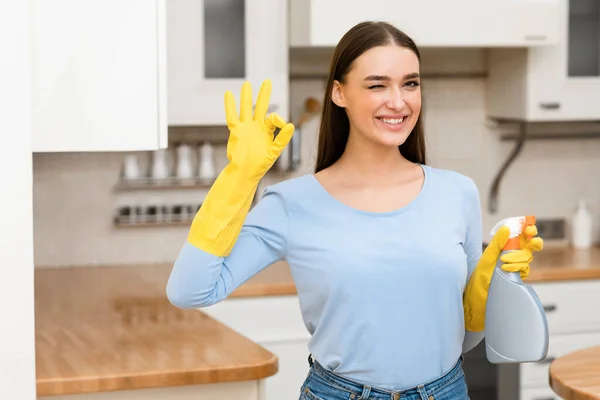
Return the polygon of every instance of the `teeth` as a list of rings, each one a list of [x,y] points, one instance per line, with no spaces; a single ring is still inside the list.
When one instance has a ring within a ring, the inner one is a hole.
[[[401,118],[390,119],[384,118],[380,118],[380,120],[389,124],[398,124],[404,121],[404,117]]]

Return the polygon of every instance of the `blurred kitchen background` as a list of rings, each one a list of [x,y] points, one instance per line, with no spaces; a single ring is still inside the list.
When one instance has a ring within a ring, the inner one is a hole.
[[[579,133],[581,124],[559,121],[548,123],[530,123],[535,133],[527,137],[520,152],[504,173],[497,192],[497,212],[489,211],[489,195],[495,179],[516,146],[516,139],[502,139],[506,133],[519,134],[517,123],[500,123],[490,120],[486,106],[490,97],[511,95],[502,87],[495,89],[489,85],[490,49],[424,49],[422,65],[425,127],[430,165],[455,170],[473,178],[479,189],[483,208],[484,231],[486,235],[497,221],[507,216],[533,214],[542,219],[562,219],[565,225],[564,236],[570,236],[570,226],[580,199],[584,199],[594,218],[593,239],[599,239],[600,186],[597,176],[600,171],[600,122],[592,125],[589,135]],[[114,218],[122,207],[142,208],[142,214],[147,206],[199,206],[211,183],[186,184],[191,180],[185,178],[181,188],[177,185],[178,162],[188,162],[193,178],[200,178],[202,145],[206,143],[213,149],[207,153],[217,174],[226,163],[225,147],[227,131],[222,127],[189,126],[185,127],[169,126],[169,145],[165,172],[168,183],[152,182],[154,161],[161,163],[163,158],[154,152],[136,152],[34,153],[35,260],[38,266],[59,266],[173,261],[188,231],[189,221],[180,224],[167,221],[149,224],[140,217],[138,229],[136,222],[116,224]],[[290,49],[289,112],[282,112],[294,123],[304,114],[307,98],[322,101],[327,70],[332,50]],[[298,129],[301,144],[298,168],[290,172],[280,171],[280,161],[263,180],[259,192],[266,185],[313,171],[318,133],[318,121],[310,121]],[[135,172],[141,182],[128,183],[123,177],[130,156],[137,158]],[[223,93],[217,92],[213,101],[221,107]],[[239,85],[224,85],[239,97]],[[571,99],[578,102],[596,102],[585,97]],[[182,143],[190,147],[183,153],[177,153]],[[287,90],[274,84],[273,92]],[[184,160],[178,160],[178,154],[184,154]],[[220,108],[218,118],[225,118]],[[259,85],[254,85],[255,95]],[[539,130],[541,139],[535,136]]]
[[[255,96],[263,78],[273,80],[272,110],[298,125],[295,140],[260,184],[257,199],[265,186],[314,171],[320,109],[333,48],[345,30],[362,19],[386,19],[413,36],[421,49],[425,131],[430,166],[454,170],[473,178],[479,188],[482,204],[485,242],[494,223],[508,216],[532,214],[538,218],[540,231],[550,247],[573,249],[573,229],[580,230],[580,253],[595,251],[600,238],[600,2],[595,0],[499,1],[456,4],[435,0],[404,2],[385,0],[335,2],[327,0],[156,0],[144,2],[93,2],[59,2],[88,23],[88,29],[69,20],[70,30],[55,31],[52,16],[66,23],[63,8],[37,2],[38,47],[35,82],[46,89],[37,104],[38,122],[34,122],[33,153],[33,219],[35,271],[118,267],[163,266],[167,272],[186,238],[190,222],[219,171],[226,165],[225,148],[228,132],[224,125],[223,93],[231,89],[238,100],[242,81],[251,80]],[[498,368],[487,362],[481,345],[467,357],[465,368],[475,398],[495,399],[501,388]],[[506,399],[553,400],[546,374],[529,386],[523,371],[511,370],[506,385],[518,388]],[[75,31],[86,34],[87,54],[71,64],[55,62],[69,58],[67,46],[55,46],[61,39],[72,38]],[[279,388],[292,386],[297,392],[307,366],[303,358],[297,374],[290,374],[290,360],[281,358],[279,368],[288,379],[277,383]],[[42,83],[51,78],[65,87],[57,92]],[[576,211],[581,203],[590,214],[591,226],[587,227],[584,213]],[[600,325],[594,327],[592,344],[600,344]],[[308,356],[300,345],[297,358]],[[587,282],[600,285],[600,275]],[[598,291],[589,302],[600,303]],[[287,394],[268,398],[292,399]],[[68,121],[67,109],[77,116]],[[62,68],[77,78],[61,74]],[[230,322],[242,315],[232,313]]]

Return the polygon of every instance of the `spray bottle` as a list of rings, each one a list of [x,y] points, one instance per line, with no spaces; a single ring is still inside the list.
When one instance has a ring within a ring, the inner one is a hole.
[[[519,272],[508,272],[501,269],[502,261],[498,259],[490,285],[486,307],[485,330],[486,356],[490,363],[515,363],[536,362],[545,358],[548,352],[549,334],[546,316],[543,306],[535,292],[530,286],[523,283]],[[494,226],[490,235],[495,234],[499,228],[505,225],[510,228],[510,236],[500,255],[520,249],[519,235],[524,232],[527,226],[535,224],[535,216],[518,216],[504,219]]]

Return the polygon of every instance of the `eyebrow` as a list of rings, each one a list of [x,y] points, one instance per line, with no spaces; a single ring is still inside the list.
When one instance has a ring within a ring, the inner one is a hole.
[[[389,81],[392,79],[388,76],[382,75],[371,75],[366,77],[364,80],[367,81]],[[415,72],[416,73],[411,73],[404,75],[403,79],[406,80],[411,79],[420,78],[420,74]]]

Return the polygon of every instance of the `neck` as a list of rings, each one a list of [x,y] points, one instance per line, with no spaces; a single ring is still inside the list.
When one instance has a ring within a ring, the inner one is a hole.
[[[365,140],[356,139],[361,135],[350,135],[344,152],[336,164],[339,171],[343,171],[344,175],[350,177],[354,180],[368,181],[373,183],[382,182],[389,182],[390,178],[396,181],[399,172],[410,167],[413,163],[404,158],[397,147],[384,146]]]

